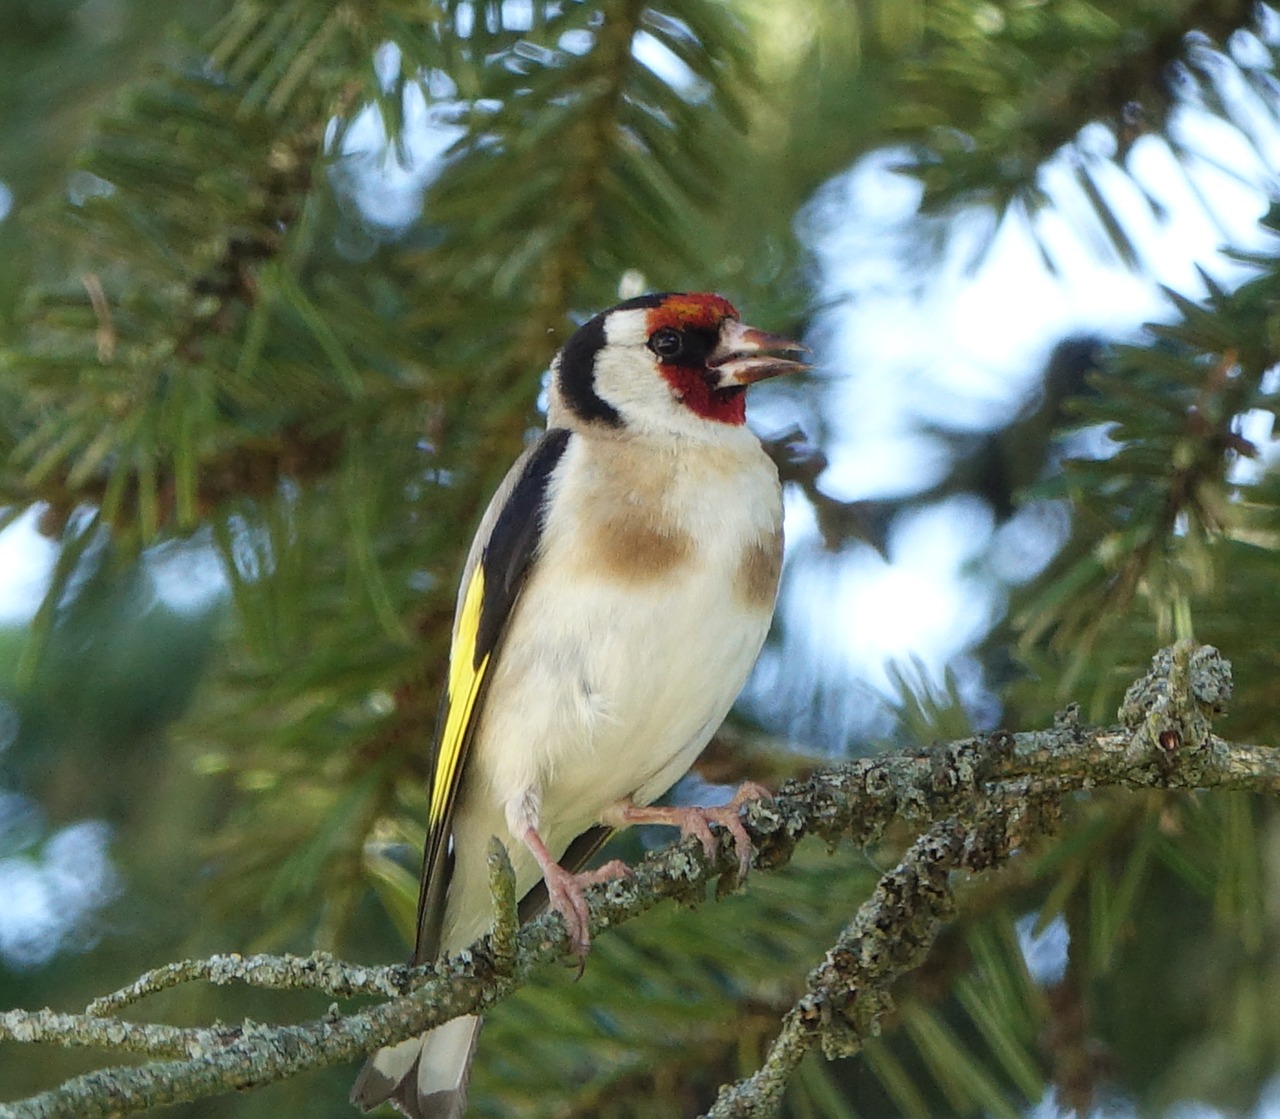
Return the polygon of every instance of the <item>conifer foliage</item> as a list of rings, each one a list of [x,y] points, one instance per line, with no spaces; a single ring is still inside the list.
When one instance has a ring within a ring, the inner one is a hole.
[[[400,959],[413,935],[428,753],[458,569],[484,502],[532,429],[547,361],[578,319],[638,290],[721,290],[762,323],[811,339],[820,373],[767,399],[808,430],[772,440],[794,509],[817,518],[835,567],[884,540],[895,518],[970,482],[974,463],[956,455],[949,480],[920,495],[844,503],[823,490],[830,389],[841,381],[814,248],[832,186],[863,156],[885,152],[921,186],[918,258],[927,274],[964,216],[1040,234],[1039,217],[1062,204],[1043,170],[1068,167],[1083,242],[1139,271],[1147,265],[1137,225],[1166,217],[1131,162],[1141,145],[1164,145],[1179,166],[1276,167],[1280,18],[1269,8],[1217,0],[660,0],[236,0],[160,6],[127,0],[42,5],[0,0],[0,518],[54,561],[31,616],[0,631],[0,883],[53,864],[76,823],[106,821],[105,871],[78,919],[66,901],[55,948],[17,952],[0,918],[0,1004],[73,1008],[167,960],[225,951],[325,951],[368,962]],[[1274,798],[1251,793],[1146,791],[1083,793],[998,871],[956,878],[954,914],[855,1058],[800,1063],[781,1106],[785,1116],[1018,1115],[1039,1101],[1083,1111],[1103,1101],[1154,1113],[1190,1099],[1249,1109],[1280,1069],[1280,1014],[1266,994],[1278,979]],[[965,654],[982,671],[983,704],[951,673],[940,683],[897,665],[888,742],[831,723],[824,692],[863,687],[823,664],[782,669],[834,762],[1006,726],[1025,731],[1076,718],[1104,725],[1157,649],[1183,638],[1216,645],[1234,662],[1236,690],[1223,736],[1280,746],[1280,476],[1269,424],[1280,408],[1280,216],[1262,219],[1261,248],[1234,254],[1247,278],[1168,293],[1160,325],[1091,353],[1098,367],[1045,410],[1015,502],[1056,509],[1071,528],[1043,572],[1008,586],[992,553],[975,560],[976,576],[1008,597],[1008,614]],[[866,847],[802,845],[789,865],[700,910],[667,905],[598,939],[581,983],[550,970],[490,1012],[472,1091],[475,1115],[698,1116],[760,1063],[807,976],[918,831],[902,823]],[[819,763],[761,686],[708,752],[705,779],[784,778]],[[177,1020],[320,1017],[329,999],[189,988],[158,1001]],[[350,1068],[340,1066],[217,1103],[225,1113],[343,1115]],[[71,1056],[0,1040],[0,1096],[27,1097],[86,1067]],[[629,836],[618,853],[638,860],[649,837]]]

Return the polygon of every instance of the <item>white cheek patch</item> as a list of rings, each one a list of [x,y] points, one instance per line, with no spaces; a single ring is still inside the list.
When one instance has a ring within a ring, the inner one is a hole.
[[[656,355],[648,347],[648,314],[647,309],[614,313],[606,324],[607,345],[597,356],[595,371],[595,391],[622,416],[626,428],[633,433],[670,435],[705,440],[716,436],[716,429],[725,425],[711,423],[693,413],[682,402],[675,388],[662,376]]]

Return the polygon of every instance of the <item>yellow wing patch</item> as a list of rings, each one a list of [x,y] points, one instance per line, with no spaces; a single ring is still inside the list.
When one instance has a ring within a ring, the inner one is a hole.
[[[459,780],[463,746],[473,717],[475,704],[490,660],[489,652],[476,664],[475,655],[484,594],[484,572],[482,564],[477,564],[465,594],[454,633],[450,656],[446,714],[438,749],[429,809],[429,826],[434,829],[441,825],[448,811],[451,795]]]

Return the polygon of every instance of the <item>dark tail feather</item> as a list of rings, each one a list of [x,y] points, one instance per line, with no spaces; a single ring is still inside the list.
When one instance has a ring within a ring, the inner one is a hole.
[[[481,1022],[479,1016],[466,1016],[451,1021],[419,1037],[379,1050],[370,1057],[359,1074],[350,1096],[351,1102],[365,1112],[384,1102],[389,1102],[411,1119],[460,1119],[465,1111],[468,1080]]]

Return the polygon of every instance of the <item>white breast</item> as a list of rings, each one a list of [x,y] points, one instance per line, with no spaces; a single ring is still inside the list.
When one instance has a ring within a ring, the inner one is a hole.
[[[462,865],[482,856],[490,833],[507,838],[532,822],[556,857],[609,806],[627,798],[644,805],[662,795],[693,763],[741,690],[765,637],[772,613],[772,588],[743,582],[748,558],[780,547],[781,501],[776,471],[752,433],[741,427],[711,446],[574,437],[554,478],[542,554],[511,620],[472,751],[456,832],[459,854],[445,939],[455,945],[481,932],[489,910],[461,879],[476,876]],[[509,842],[521,893],[538,880],[538,870],[520,842]]]

